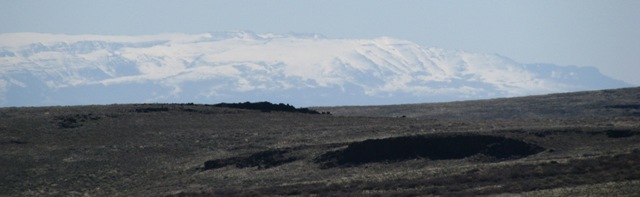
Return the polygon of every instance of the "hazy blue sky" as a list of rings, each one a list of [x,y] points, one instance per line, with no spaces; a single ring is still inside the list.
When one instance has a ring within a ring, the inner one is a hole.
[[[253,1],[239,0],[227,1],[197,0],[117,0],[101,1],[79,0],[0,0],[0,33],[29,32],[80,34],[134,35],[173,32],[196,33],[236,30],[249,30],[258,33],[317,33],[332,38],[370,38],[386,36],[410,40],[422,45],[479,52],[498,53],[523,63],[552,63],[563,65],[594,66],[610,76],[640,85],[640,27],[640,0],[577,0],[485,1],[475,0],[453,1],[404,0],[394,1],[356,0],[349,1],[339,0],[310,1],[306,0],[275,1],[257,0]]]

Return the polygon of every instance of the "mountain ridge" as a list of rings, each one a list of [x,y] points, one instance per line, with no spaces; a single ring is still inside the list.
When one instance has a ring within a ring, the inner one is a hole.
[[[222,33],[188,34],[166,34],[142,36],[61,35],[30,33],[0,34],[0,106],[91,104],[155,102],[197,102],[204,103],[271,100],[305,106],[371,104],[387,104],[465,100],[625,87],[630,85],[604,76],[596,68],[571,66],[565,67],[549,64],[522,64],[503,56],[421,46],[409,41],[386,37],[371,39],[331,39],[320,35],[266,34],[239,31]]]

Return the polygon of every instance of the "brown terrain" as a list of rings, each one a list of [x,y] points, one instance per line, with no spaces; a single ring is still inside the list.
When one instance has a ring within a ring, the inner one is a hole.
[[[372,106],[316,107],[310,109],[331,114],[318,114],[272,110],[255,110],[196,104],[122,104],[89,106],[13,107],[0,108],[0,196],[313,196],[465,196],[474,195],[509,196],[640,196],[640,88],[620,89],[462,102]]]

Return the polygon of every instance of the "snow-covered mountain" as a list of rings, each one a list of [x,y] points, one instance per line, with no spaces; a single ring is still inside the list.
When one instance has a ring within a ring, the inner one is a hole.
[[[426,47],[404,40],[385,37],[374,39],[331,39],[316,35],[289,35],[257,34],[249,32],[225,32],[192,35],[188,34],[169,34],[142,36],[60,35],[35,33],[0,34],[0,106],[31,106],[155,102],[189,102],[204,103],[258,101],[284,102],[302,106],[319,105],[359,105],[426,102],[477,99],[622,87],[630,85],[603,75],[595,68],[544,64],[522,64],[502,56]]]

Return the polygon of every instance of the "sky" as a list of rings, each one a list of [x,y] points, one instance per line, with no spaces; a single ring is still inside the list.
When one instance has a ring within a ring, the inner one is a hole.
[[[231,0],[227,1],[209,0],[62,0],[0,0],[0,33],[32,32],[66,34],[139,35],[167,33],[199,33],[244,30],[259,33],[309,33],[320,34],[330,38],[347,38],[368,39],[384,36],[404,39],[429,47],[437,47],[475,52],[500,54],[522,63],[551,63],[561,65],[592,66],[597,68],[606,75],[640,86],[640,0],[529,0],[465,0],[447,1],[413,0],[384,1],[378,0],[252,0]]]

